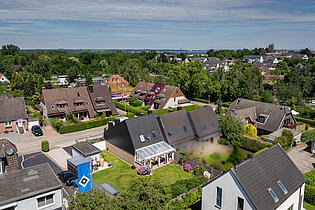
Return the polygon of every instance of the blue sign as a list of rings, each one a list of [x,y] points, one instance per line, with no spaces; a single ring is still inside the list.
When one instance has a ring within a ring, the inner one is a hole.
[[[91,182],[90,161],[88,161],[88,162],[77,165],[78,179],[79,193],[81,194],[83,192],[89,192],[87,191],[91,190]]]

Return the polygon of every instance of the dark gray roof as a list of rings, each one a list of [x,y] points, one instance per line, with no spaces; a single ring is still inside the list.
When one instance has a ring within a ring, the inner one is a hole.
[[[192,125],[195,134],[198,139],[200,140],[214,136],[220,135],[221,134],[221,130],[219,126],[218,120],[211,106],[205,106],[205,107],[188,112],[189,117],[192,122],[193,126]]]
[[[184,110],[179,110],[181,111],[173,112],[161,115],[159,117],[162,123],[163,130],[165,131],[165,135],[169,143],[173,145],[179,143],[194,139],[195,135],[191,124],[191,121],[189,120],[187,112]]]
[[[96,147],[90,143],[86,141],[86,142],[77,143],[71,146],[82,155],[85,157],[91,156],[97,154],[101,153],[101,150],[100,150]]]
[[[3,121],[10,121],[20,119],[25,119],[28,117],[27,114],[25,106],[24,98],[23,97],[13,98],[9,98],[4,97],[0,98],[0,122]]]
[[[54,190],[61,188],[61,184],[51,168],[48,163],[42,164],[23,169],[17,171],[0,174],[0,184],[1,188],[0,193],[0,205],[4,205],[10,203],[20,200],[35,196]]]
[[[246,193],[255,207],[260,210],[266,210],[275,209],[279,206],[299,188],[305,183],[305,179],[303,175],[296,166],[279,144],[277,144],[246,161],[232,169],[231,170],[236,177],[239,183]],[[268,191],[269,187],[273,190],[279,199],[276,203]],[[281,189],[277,183],[278,181],[282,182],[288,192],[285,194]]]
[[[164,141],[164,137],[161,131],[155,114],[151,114],[138,117],[125,120],[121,122],[116,121],[114,126],[109,125],[108,129],[105,133],[105,138],[112,144],[134,155],[136,150],[140,148],[148,146],[159,142]],[[152,131],[156,131],[157,138],[153,138]],[[141,143],[140,135],[143,135],[145,141]],[[149,136],[150,140],[147,139],[147,136]]]
[[[267,121],[263,124],[257,122],[256,124],[257,128],[265,130],[271,132],[273,132],[279,129],[283,120],[285,116],[291,114],[291,112],[288,107],[282,106],[276,104],[261,102],[245,99],[240,98],[232,102],[232,103],[229,108],[228,113],[238,117],[241,121],[245,122],[246,117],[252,117],[253,115],[253,111],[255,111],[256,117],[257,117],[262,114],[267,116],[266,120]],[[250,112],[248,108],[255,108],[251,110]],[[247,111],[239,111],[245,109],[243,110],[248,109]]]

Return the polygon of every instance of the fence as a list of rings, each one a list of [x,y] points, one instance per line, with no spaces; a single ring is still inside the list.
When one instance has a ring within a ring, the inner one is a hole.
[[[189,164],[194,168],[196,167],[194,166],[200,166],[205,168],[209,173],[213,175],[214,178],[222,174],[223,173],[219,171],[200,162],[189,158],[186,156],[182,154],[180,154],[176,152],[175,153],[174,157],[176,161],[180,161],[181,160]]]

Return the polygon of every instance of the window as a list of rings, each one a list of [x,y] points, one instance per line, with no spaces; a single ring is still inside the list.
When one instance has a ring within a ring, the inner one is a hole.
[[[185,126],[183,126],[184,132],[187,133],[188,131],[187,127]]]
[[[262,123],[266,122],[265,121],[265,117],[263,116],[258,116],[257,121],[257,122]]]
[[[145,140],[144,135],[140,135],[139,137],[141,142],[145,142]]]
[[[121,87],[124,87],[124,84],[121,84]]]
[[[118,83],[117,86],[118,89],[120,87]]]
[[[216,202],[216,206],[221,208],[222,206],[222,188],[218,187],[217,187]]]
[[[82,102],[77,103],[73,104],[78,107],[83,106],[84,103]]]
[[[207,131],[207,125],[204,123],[202,123],[201,126],[202,131]]]
[[[51,105],[51,109],[54,110],[55,108],[55,106],[53,105]]]
[[[274,191],[270,188],[269,187],[268,191],[276,203],[278,200],[279,200],[277,196]]]
[[[50,204],[53,204],[54,202],[54,194],[51,194],[46,196],[38,198],[37,197],[38,207],[42,207],[46,206]]]
[[[11,127],[12,125],[12,121],[5,121],[5,127]]]
[[[172,128],[174,129],[170,130],[169,134],[170,136],[174,136],[174,137],[179,135],[179,130],[176,128]]]
[[[244,199],[239,197],[238,198],[237,210],[243,210],[244,208]]]
[[[87,106],[89,104],[87,100],[86,103]]]
[[[156,138],[157,140],[158,136],[156,131],[152,131],[152,135],[155,140]]]
[[[117,78],[116,81],[119,82],[119,78]]]
[[[115,82],[115,78],[114,79],[113,77],[112,82]]]
[[[277,183],[281,189],[284,193],[285,194],[287,194],[288,191],[287,190],[281,181],[279,180]]]
[[[293,210],[293,208],[294,204],[293,204],[286,210]]]
[[[78,91],[77,93],[77,97],[80,97],[80,93]]]

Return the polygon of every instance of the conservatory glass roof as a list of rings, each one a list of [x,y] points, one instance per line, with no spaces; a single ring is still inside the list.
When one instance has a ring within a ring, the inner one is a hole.
[[[161,142],[154,144],[141,148],[137,149],[136,152],[142,160],[147,160],[157,156],[175,151],[175,149],[167,143],[165,141],[161,141]]]

